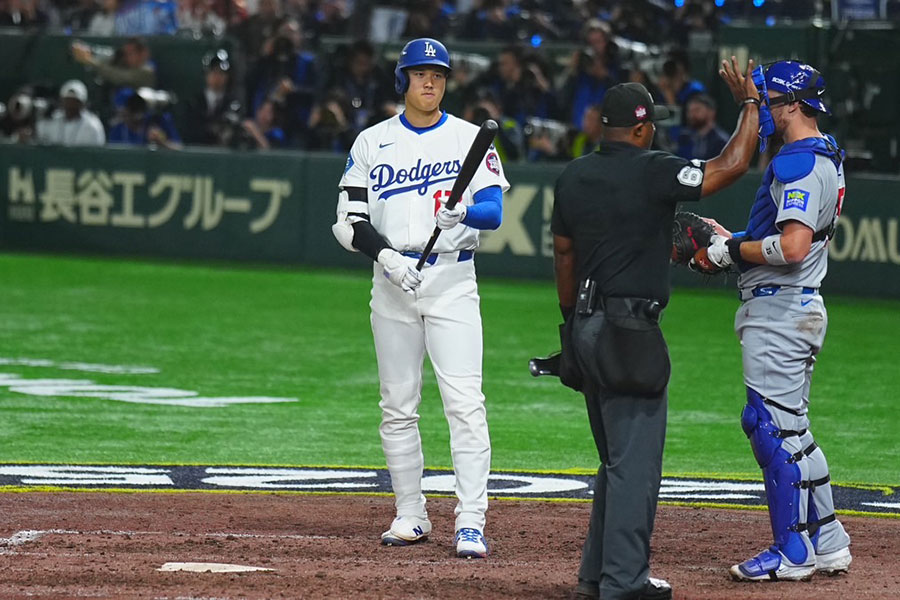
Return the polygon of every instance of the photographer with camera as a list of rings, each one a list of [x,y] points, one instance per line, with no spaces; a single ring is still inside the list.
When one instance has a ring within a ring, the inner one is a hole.
[[[232,140],[232,148],[246,150],[267,150],[285,146],[286,136],[282,128],[277,125],[280,120],[277,106],[272,101],[266,100],[257,110],[253,119],[245,119],[241,124],[242,132]]]
[[[126,40],[114,53],[111,60],[106,60],[98,49],[80,41],[73,42],[71,46],[71,55],[73,59],[95,73],[106,82],[117,87],[125,86],[134,88],[141,87],[154,87],[156,83],[156,68],[152,61],[149,48],[143,38],[133,37]]]
[[[228,52],[224,49],[220,49],[204,57],[203,61],[205,88],[187,102],[187,123],[189,128],[185,133],[185,142],[192,144],[226,147],[230,145],[235,128],[240,127],[242,106],[231,90],[231,82],[232,66]]]
[[[374,46],[366,40],[358,40],[339,50],[335,61],[337,66],[328,79],[329,83],[327,90],[349,100],[349,107],[345,107],[344,116],[351,131],[350,143],[364,129],[370,125],[372,117],[382,111],[386,103],[395,101],[396,96],[393,88],[390,84],[391,78],[383,67],[378,62]]]
[[[505,46],[499,53],[495,67],[481,78],[479,87],[489,89],[499,100],[503,114],[516,120],[520,126],[524,127],[529,116],[544,119],[553,117],[556,111],[555,94],[549,79],[544,73],[536,58],[527,56],[522,46],[518,45]]]
[[[78,80],[71,80],[64,83],[61,87],[59,93],[61,108],[55,111],[50,118],[37,120],[35,141],[42,144],[52,144],[66,146],[102,146],[105,142],[105,133],[103,125],[97,116],[85,108],[88,98],[87,88],[84,83]]]
[[[499,126],[498,132],[494,141],[494,145],[502,162],[506,162],[519,160],[524,153],[525,142],[523,129],[516,120],[503,114],[498,100],[490,90],[484,89],[477,91],[474,97],[465,106],[462,115],[465,120],[479,125],[488,119],[494,120]],[[454,78],[456,66],[454,63]]]
[[[307,144],[309,121],[315,100],[319,77],[314,55],[302,51],[303,37],[302,32],[297,21],[292,19],[284,22],[278,29],[275,35],[264,44],[264,55],[259,62],[256,79],[253,85],[252,104],[254,112],[264,103],[268,101],[274,102],[284,115],[287,136],[292,145],[304,148]]]
[[[602,21],[593,18],[586,26],[583,35],[584,47],[573,54],[570,72],[563,85],[561,95],[565,100],[564,107],[573,126],[580,127],[585,113],[589,106],[601,104],[608,89],[620,82],[621,75],[618,60],[618,47],[611,39],[611,31],[609,25]]]
[[[348,117],[352,108],[350,104],[350,100],[342,90],[334,89],[326,93],[324,99],[313,108],[310,120],[310,130],[309,149],[336,152],[347,152],[353,144],[356,134]]]
[[[171,114],[166,110],[171,98],[163,92],[157,92],[148,88],[142,88],[128,96],[121,110],[118,122],[110,128],[108,139],[108,143],[147,146],[159,146],[169,149],[180,149],[182,145]]]
[[[0,104],[0,143],[8,144],[27,143],[31,141],[34,135],[35,117],[36,110],[32,92],[29,88],[22,88],[12,95],[6,105]]]

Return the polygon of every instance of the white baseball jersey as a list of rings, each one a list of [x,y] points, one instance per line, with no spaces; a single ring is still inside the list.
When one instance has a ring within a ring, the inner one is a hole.
[[[340,186],[366,188],[368,192],[368,208],[371,224],[395,250],[419,252],[423,250],[435,227],[434,216],[440,206],[449,196],[464,159],[479,129],[476,125],[445,113],[437,123],[429,128],[415,128],[401,114],[362,131],[351,148]],[[504,192],[510,188],[495,149],[492,145],[459,202],[469,206],[473,204],[473,194],[489,186],[500,186]],[[478,245],[478,230],[470,227],[459,226],[442,232],[433,250],[437,253],[476,249]]]

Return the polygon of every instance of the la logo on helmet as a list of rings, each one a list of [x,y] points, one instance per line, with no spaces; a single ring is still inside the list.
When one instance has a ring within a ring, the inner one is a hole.
[[[426,41],[425,46],[424,55],[427,57],[436,57],[436,49],[431,43]]]

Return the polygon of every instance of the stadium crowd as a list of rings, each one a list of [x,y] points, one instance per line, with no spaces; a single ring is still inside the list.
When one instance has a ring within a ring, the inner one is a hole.
[[[67,81],[43,99],[27,86],[10,97],[0,121],[0,140],[77,145],[112,143],[180,147],[184,144],[250,149],[284,148],[346,152],[360,131],[402,109],[393,87],[393,59],[382,55],[380,42],[427,36],[444,40],[453,53],[454,40],[499,42],[503,47],[493,56],[453,54],[454,68],[445,102],[446,108],[476,123],[490,116],[502,125],[497,144],[504,160],[567,160],[591,151],[599,138],[600,104],[607,89],[622,81],[641,81],[655,96],[676,109],[675,116],[659,134],[657,145],[690,158],[715,157],[728,137],[716,124],[716,103],[692,73],[686,47],[692,33],[712,33],[729,20],[807,19],[822,15],[822,0],[678,0],[670,3],[659,0],[415,0],[376,3],[354,0],[0,0],[0,26],[63,32],[72,35],[71,58],[84,68],[82,80]],[[146,37],[161,35],[223,38],[222,48],[203,59],[204,90],[195,97],[180,100],[178,126],[172,110],[171,82],[159,79]],[[116,36],[122,43],[111,52],[79,41],[79,37]],[[567,43],[578,49],[561,61],[544,52],[548,43]],[[85,81],[103,82],[103,96],[89,104]],[[352,41],[326,47],[322,42],[329,35]]]

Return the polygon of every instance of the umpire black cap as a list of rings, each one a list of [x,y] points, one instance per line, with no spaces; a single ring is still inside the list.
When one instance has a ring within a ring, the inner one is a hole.
[[[656,121],[668,118],[671,114],[667,107],[654,104],[652,97],[646,88],[640,83],[630,82],[616,85],[607,91],[602,104],[602,114],[601,119],[603,124],[610,127],[630,127],[648,121]]]

